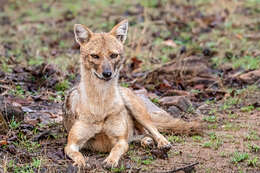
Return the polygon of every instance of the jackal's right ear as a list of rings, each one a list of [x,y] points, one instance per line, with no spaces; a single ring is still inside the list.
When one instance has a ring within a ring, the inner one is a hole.
[[[84,43],[87,43],[89,40],[92,34],[93,34],[91,30],[90,30],[85,26],[81,24],[76,24],[75,23],[74,28],[75,39],[80,46]]]
[[[114,27],[110,32],[110,34],[114,35],[117,39],[123,43],[124,43],[127,37],[128,25],[128,20],[124,20],[122,21],[118,24],[115,26]]]

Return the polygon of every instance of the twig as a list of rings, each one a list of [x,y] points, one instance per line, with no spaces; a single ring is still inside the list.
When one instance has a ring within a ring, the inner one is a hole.
[[[179,168],[169,171],[165,172],[162,173],[174,173],[180,171],[184,171],[186,173],[190,173],[194,170],[194,166],[200,163],[198,162],[192,164]]]

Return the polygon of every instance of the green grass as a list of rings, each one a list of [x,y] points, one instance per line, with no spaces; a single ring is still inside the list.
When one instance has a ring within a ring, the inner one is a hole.
[[[119,84],[121,85],[120,86],[127,88],[129,87],[129,84],[124,82],[123,82]]]
[[[238,151],[234,152],[232,158],[231,157],[231,162],[236,164],[240,162],[242,162],[247,159],[249,158],[249,154],[248,153],[236,152]]]
[[[253,140],[260,140],[260,138],[257,132],[253,130],[250,130],[248,134],[246,135],[246,139],[250,141]]]
[[[212,58],[212,63],[215,64],[216,67],[218,67],[226,63],[231,63],[233,68],[235,69],[242,68],[246,70],[252,70],[259,69],[260,67],[260,57],[247,56],[241,57],[236,57],[232,55],[229,55],[232,57],[230,61],[228,58],[224,58],[216,57]]]
[[[69,81],[68,80],[64,80],[60,82],[55,85],[55,89],[58,91],[65,91],[65,90],[69,89],[70,85]]]
[[[241,103],[241,99],[238,97],[231,97],[227,98],[221,107],[221,110],[227,110],[233,107],[233,106],[237,106],[236,105]]]
[[[244,56],[246,57],[238,58],[233,57],[232,60],[232,64],[235,69],[240,68],[242,68],[246,70],[252,70],[259,69],[260,67],[260,57]]]
[[[223,128],[225,129],[223,130],[229,131],[229,130],[233,131],[237,131],[240,130],[241,126],[235,123],[227,122],[225,123]]]
[[[248,160],[248,166],[257,167],[258,163],[258,157],[254,157],[254,158]]]
[[[209,134],[210,140],[206,142],[205,141],[202,145],[203,148],[211,148],[215,150],[216,150],[220,149],[218,148],[222,146],[223,142],[221,138],[214,133],[216,132],[210,132]]]
[[[168,136],[168,141],[172,143],[180,143],[184,142],[184,139],[179,136],[174,136],[173,134],[172,136]]]
[[[24,98],[26,91],[19,85],[18,85],[14,88],[16,89],[12,89],[8,92],[11,94],[15,96],[17,96],[23,98]]]
[[[244,112],[250,112],[254,110],[255,109],[253,105],[251,105],[247,106],[241,107],[241,111]]]
[[[195,136],[192,136],[193,141],[197,142],[201,142],[202,141],[202,137],[198,135],[193,135]]]
[[[0,61],[1,66],[1,70],[7,73],[11,73],[12,72],[12,68],[9,66],[4,58],[2,59],[0,55],[1,60]]]
[[[115,168],[111,168],[111,172],[116,172],[117,173],[126,171],[125,170],[125,169],[124,165],[120,165],[122,166]]]
[[[257,144],[250,143],[249,145],[248,143],[248,148],[251,152],[258,153],[260,150],[260,146],[256,145]]]
[[[12,172],[17,173],[34,173],[36,170],[36,172],[40,171],[41,163],[42,165],[42,160],[38,158],[32,158],[32,162],[23,164],[24,165],[20,165],[16,164],[14,160],[10,160],[8,163],[7,168],[8,166],[8,170],[12,170]]]
[[[17,148],[21,148],[25,149],[29,152],[35,152],[39,149],[41,145],[37,142],[33,142],[32,140],[28,139],[26,135],[25,135],[21,132],[19,132],[18,135],[18,140],[17,140],[13,142],[12,142]]]
[[[203,119],[204,121],[212,123],[216,122],[217,120],[216,116],[212,115],[213,116],[205,116]]]
[[[14,130],[20,127],[21,123],[22,122],[17,122],[14,118],[14,116],[13,116],[9,124],[10,129]]]

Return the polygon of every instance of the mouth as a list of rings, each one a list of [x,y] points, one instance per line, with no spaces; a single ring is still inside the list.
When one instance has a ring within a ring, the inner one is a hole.
[[[114,75],[108,78],[105,78],[97,73],[95,70],[92,70],[92,71],[98,79],[106,81],[108,81],[112,79],[113,79]]]

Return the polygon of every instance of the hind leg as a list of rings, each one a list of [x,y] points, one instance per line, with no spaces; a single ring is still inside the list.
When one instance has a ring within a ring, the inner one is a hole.
[[[150,148],[154,146],[154,140],[150,137],[145,137],[141,139],[141,146],[145,148],[147,147]]]
[[[149,113],[142,100],[137,96],[129,89],[125,88],[119,88],[121,89],[121,93],[123,97],[125,103],[131,114],[137,122],[141,124],[144,128],[148,130],[154,139],[156,141],[159,148],[164,148],[168,149],[171,147],[170,143],[164,136],[160,134],[158,130],[154,125],[149,114]]]

